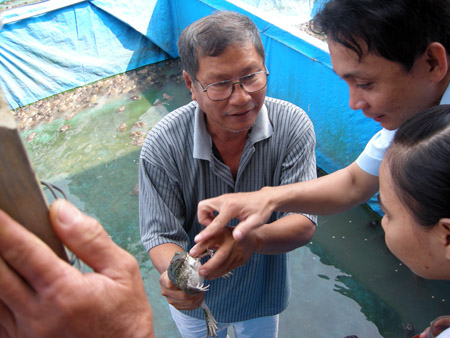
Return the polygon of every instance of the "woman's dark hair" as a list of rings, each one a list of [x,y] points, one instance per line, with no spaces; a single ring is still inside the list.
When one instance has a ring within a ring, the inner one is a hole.
[[[407,72],[411,69],[417,58],[421,56],[432,42],[440,42],[450,54],[450,0],[329,0],[321,9],[314,18],[310,28],[318,34],[326,34],[329,39],[342,45],[356,52],[361,59],[365,47],[361,45],[361,39],[367,46],[369,51],[394,62],[402,64]]]
[[[180,35],[177,45],[183,69],[190,75],[192,79],[195,79],[198,69],[198,58],[205,55],[212,56],[217,56],[221,54],[229,44],[242,44],[250,42],[254,45],[259,55],[261,55],[263,62],[265,58],[265,53],[259,32],[256,26],[250,18],[237,12],[227,11],[220,11],[207,16],[194,22],[183,30]]]
[[[419,223],[424,226],[434,226],[440,219],[450,217],[450,105],[443,105],[433,107],[407,120],[397,131],[392,144],[386,153],[385,160],[390,172],[396,192],[400,199],[409,209]]]

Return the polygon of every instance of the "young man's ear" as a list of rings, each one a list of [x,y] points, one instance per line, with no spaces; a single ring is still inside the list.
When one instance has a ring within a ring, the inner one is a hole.
[[[445,253],[447,260],[449,260],[450,262],[450,218],[442,218],[441,220],[440,218],[438,225],[441,235],[444,240],[446,255]]]
[[[437,42],[432,42],[428,47],[425,53],[426,60],[428,64],[429,70],[431,77],[431,79],[437,82],[441,81],[446,75],[448,70],[448,61],[447,53],[445,47],[441,43]]]
[[[183,76],[185,83],[187,87],[191,92],[191,94],[192,100],[196,100],[195,96],[194,87],[194,81],[191,77],[187,72],[183,70]]]

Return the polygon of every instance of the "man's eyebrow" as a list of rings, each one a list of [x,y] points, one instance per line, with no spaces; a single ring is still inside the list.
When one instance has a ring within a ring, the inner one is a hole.
[[[351,73],[348,73],[344,74],[340,77],[345,80],[346,79],[351,79],[356,77],[358,77],[354,75],[356,74]]]
[[[356,78],[366,78],[367,76],[367,74],[365,74],[359,71],[350,71],[340,75],[333,69],[333,72],[341,78],[342,80],[346,80]]]
[[[340,77],[345,80],[347,79],[362,78],[364,77],[362,73],[358,72],[349,72],[344,74]]]
[[[219,82],[228,81],[233,80],[227,75],[222,73],[218,73],[216,74],[212,73],[212,78],[216,78],[217,80],[211,82],[208,84]],[[244,68],[243,68],[242,72],[245,73],[241,76],[245,76],[248,75],[257,71],[256,69],[259,68],[255,65],[250,65]]]

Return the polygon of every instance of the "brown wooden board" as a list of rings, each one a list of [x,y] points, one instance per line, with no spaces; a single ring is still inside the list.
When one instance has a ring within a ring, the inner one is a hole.
[[[7,213],[14,219],[39,237],[50,247],[55,251],[57,255],[67,261],[67,256],[63,246],[56,236],[50,223],[47,203],[40,184],[38,181],[23,144],[12,113],[0,90],[0,208]]]

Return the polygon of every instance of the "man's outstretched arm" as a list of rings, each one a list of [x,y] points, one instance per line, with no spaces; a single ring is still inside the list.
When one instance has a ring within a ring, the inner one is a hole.
[[[208,227],[195,237],[197,243],[213,237],[215,232],[226,226],[231,219],[237,218],[240,222],[232,233],[235,239],[240,240],[252,230],[265,224],[274,211],[296,212],[310,214],[323,215],[339,213],[365,202],[378,191],[378,178],[363,171],[355,162],[349,166],[326,176],[315,179],[292,184],[273,187],[265,187],[258,191],[246,193],[227,194],[214,198],[201,201],[198,208],[198,221]]]

